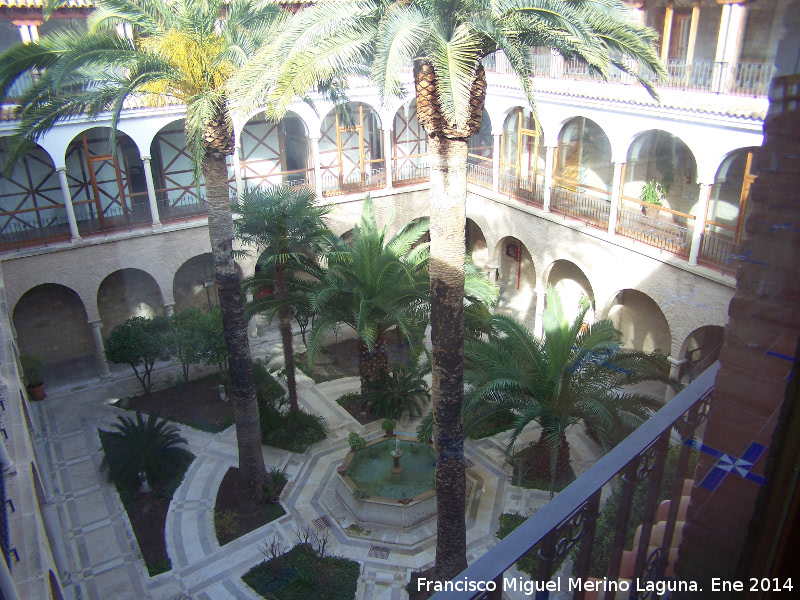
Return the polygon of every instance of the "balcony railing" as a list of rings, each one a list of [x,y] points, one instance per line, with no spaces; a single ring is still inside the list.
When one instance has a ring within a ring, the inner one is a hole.
[[[694,474],[690,466],[693,449],[699,446],[699,440],[691,438],[705,419],[719,364],[715,364],[699,376],[665,406],[548,503],[454,579],[452,588],[434,595],[433,600],[500,600],[504,586],[515,585],[518,592],[523,584],[519,577],[505,577],[505,572],[528,552],[538,555],[538,571],[532,579],[542,585],[552,580],[557,573],[556,565],[571,554],[574,560],[573,571],[567,574],[561,589],[575,599],[584,598],[585,582],[596,582],[605,593],[605,600],[615,599],[617,586],[626,598],[656,598],[655,592],[644,593],[636,590],[663,581],[673,573],[677,547],[682,536],[682,524],[678,518],[682,503],[686,504]],[[613,529],[608,565],[602,564],[602,574],[597,572],[597,563],[590,567],[592,555],[603,539],[595,535],[605,486],[619,487],[618,509],[607,521]],[[670,448],[674,457],[675,474],[669,487],[668,500],[661,502],[660,491],[669,482],[663,478]],[[456,584],[492,582],[496,591],[459,590]],[[547,600],[549,590],[534,590],[538,600]],[[575,581],[582,581],[582,586],[574,587]],[[642,499],[634,506],[634,497]],[[632,514],[639,514],[640,518],[631,519]]]
[[[339,195],[382,188],[386,186],[385,170],[381,168],[362,172],[354,172],[349,175],[322,174],[322,194],[325,196]]]
[[[95,210],[95,205],[92,201],[74,203],[78,228],[81,235],[137,228],[152,224],[152,220],[149,205],[145,203],[124,207],[120,205],[113,205],[106,208],[100,213]]]
[[[46,245],[51,242],[55,242],[69,240],[71,236],[64,206],[57,207],[25,213],[15,213],[16,217],[10,213],[2,214],[0,218],[4,218],[5,223],[0,230],[0,249],[8,249],[39,245]],[[32,212],[37,213],[31,216]]]
[[[491,168],[469,162],[467,164],[467,181],[476,184],[481,187],[488,189],[493,189],[493,174]]]
[[[178,201],[161,201],[157,202],[159,218],[162,222],[168,222],[184,220],[195,217],[206,216],[208,213],[207,203],[193,194],[181,197]]]
[[[499,184],[501,193],[506,194],[513,198],[521,201],[528,205],[534,206],[538,208],[542,208],[544,195],[542,184],[526,178],[508,174],[501,174]]]
[[[618,217],[617,232],[625,236],[682,256],[687,256],[690,250],[691,238],[691,232],[685,227],[653,217],[647,216],[638,211],[620,207]]]
[[[698,259],[701,263],[721,269],[723,273],[735,271],[738,267],[740,260],[738,253],[738,245],[732,239],[723,237],[708,233],[703,234],[700,252]]]
[[[596,198],[557,185],[552,188],[551,211],[584,222],[588,225],[603,229],[608,229],[610,202],[604,199]]]
[[[430,180],[430,166],[426,164],[421,165],[407,165],[400,167],[394,166],[392,173],[392,182],[393,186],[398,186],[407,185],[424,182]]]

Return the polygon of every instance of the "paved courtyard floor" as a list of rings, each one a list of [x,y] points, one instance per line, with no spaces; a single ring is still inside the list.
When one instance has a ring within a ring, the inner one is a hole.
[[[138,381],[117,371],[113,381],[94,381],[52,392],[36,408],[42,444],[46,449],[59,510],[71,580],[66,593],[76,600],[216,600],[261,598],[241,581],[241,575],[265,558],[259,548],[274,536],[291,546],[297,542],[296,530],[308,527],[329,531],[329,553],[357,560],[362,566],[357,599],[393,600],[408,597],[402,589],[412,571],[429,567],[434,561],[435,521],[428,521],[407,532],[379,526],[365,526],[361,535],[352,535],[345,529],[356,521],[334,492],[335,470],[348,452],[347,435],[355,430],[369,440],[383,435],[378,422],[363,427],[334,402],[340,394],[358,389],[357,377],[316,384],[298,372],[299,402],[306,410],[323,415],[331,431],[328,439],[300,455],[263,446],[266,467],[283,469],[290,480],[280,499],[287,515],[220,548],[213,528],[213,510],[218,487],[229,466],[238,466],[234,427],[214,435],[183,426],[179,427],[196,457],[170,504],[165,535],[173,570],[164,574],[149,578],[125,512],[116,491],[99,467],[102,459],[97,430],[111,425],[119,414],[130,414],[111,405],[114,400],[137,393]],[[468,558],[470,562],[498,542],[494,535],[499,515],[504,512],[532,513],[548,501],[548,493],[510,486],[510,467],[504,464],[505,437],[466,443],[466,454],[474,490],[467,508]],[[577,430],[569,435],[574,469],[580,475],[599,455],[598,447]],[[254,355],[280,355],[277,332],[269,329],[253,347]],[[413,434],[416,423],[405,418],[395,432]],[[154,375],[156,381],[169,377],[168,367]],[[536,430],[526,433],[522,444],[539,436]]]

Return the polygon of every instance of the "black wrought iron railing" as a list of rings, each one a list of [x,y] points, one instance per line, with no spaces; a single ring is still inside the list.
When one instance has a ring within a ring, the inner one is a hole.
[[[487,189],[493,189],[493,176],[491,168],[468,162],[467,167],[467,181]]]
[[[659,586],[672,572],[682,529],[678,519],[681,503],[690,488],[694,474],[690,466],[693,453],[699,442],[691,437],[698,432],[707,415],[719,363],[714,363],[660,410],[553,499],[487,552],[433,596],[433,600],[500,600],[503,589],[515,585],[518,592],[525,583],[516,577],[506,576],[506,571],[532,550],[536,553],[538,566],[530,584],[544,586],[549,582],[562,581],[560,590],[575,599],[583,599],[589,582],[605,593],[604,600],[613,600],[620,591],[625,597],[654,599]],[[595,535],[599,514],[606,509],[603,502],[605,486],[618,487],[618,508],[607,522],[613,529],[607,563],[602,564],[601,574],[591,558],[606,539]],[[668,455],[677,456],[670,466],[669,502],[662,502],[660,494]],[[555,567],[569,554],[574,558],[572,571],[559,577]],[[535,592],[537,600],[547,600],[549,590],[534,588],[528,596]],[[632,527],[636,530],[630,550],[626,550]],[[488,587],[479,591],[469,583]],[[636,497],[642,503],[633,505]]]
[[[617,233],[673,253],[685,256],[689,254],[691,242],[691,233],[688,228],[653,217],[646,216],[640,212],[620,207],[618,215]]]
[[[327,196],[345,194],[355,192],[383,188],[386,184],[385,169],[373,169],[369,171],[354,172],[349,175],[339,175],[327,173],[322,175],[322,195]]]
[[[65,210],[63,206],[13,215],[9,213],[0,216],[0,220],[5,221],[0,229],[0,249],[18,248],[46,244],[50,242],[70,240],[70,232]]]
[[[118,204],[106,207],[101,213],[97,211],[93,202],[74,203],[78,229],[81,235],[136,228],[152,224],[152,218],[148,202],[124,207]]]
[[[393,185],[408,185],[428,181],[430,177],[430,165],[407,165],[400,167],[394,166],[392,173],[392,181]]]
[[[719,236],[709,233],[704,233],[702,239],[700,253],[698,258],[699,262],[722,270],[723,274],[735,272],[738,267],[741,258],[738,253],[738,245],[730,238]]]

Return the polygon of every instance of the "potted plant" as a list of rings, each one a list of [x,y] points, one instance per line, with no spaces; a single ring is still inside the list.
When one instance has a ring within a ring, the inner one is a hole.
[[[352,451],[354,452],[365,448],[366,444],[365,439],[355,432],[351,432],[348,436],[348,442]]]
[[[393,431],[397,424],[395,420],[387,418],[383,420],[381,424],[381,428],[385,431],[385,437],[393,437]]]
[[[44,360],[40,355],[32,354],[24,354],[20,355],[20,363],[22,368],[24,380],[31,400],[43,400],[46,396],[43,379],[43,372],[46,365]]]
[[[658,207],[663,206],[663,201],[666,195],[662,186],[654,180],[649,180],[641,189],[639,200],[643,203],[642,210],[645,215],[649,217],[654,217],[658,215]]]

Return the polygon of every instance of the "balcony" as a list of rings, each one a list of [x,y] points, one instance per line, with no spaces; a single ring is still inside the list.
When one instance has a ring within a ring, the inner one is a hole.
[[[533,206],[542,210],[544,201],[544,189],[543,184],[524,177],[519,177],[508,174],[501,174],[500,177],[499,187],[500,193],[522,202],[527,206]]]
[[[658,589],[673,575],[688,499],[694,484],[711,489],[719,483],[713,476],[717,469],[712,469],[707,478],[695,480],[696,474],[691,466],[697,449],[704,449],[697,435],[706,418],[719,364],[715,364],[697,377],[665,406],[547,504],[455,578],[452,582],[494,582],[496,591],[447,590],[433,595],[434,600],[499,600],[505,586],[516,585],[518,592],[523,582],[505,572],[525,555],[535,552],[537,568],[532,583],[558,585],[574,599],[596,597],[593,592],[605,590],[604,600],[620,597],[655,598],[655,591],[643,592],[641,588]],[[597,519],[602,513],[605,525],[613,529],[607,560],[600,562],[596,557],[605,538],[596,534]],[[572,555],[574,569],[560,573],[557,566]],[[547,599],[551,590],[535,589],[537,599]],[[669,454],[673,457],[670,469],[665,469]],[[606,502],[614,489],[614,504]],[[667,499],[660,497],[663,488],[667,489]],[[584,584],[576,587],[573,583],[579,579]]]
[[[573,183],[575,189],[568,188],[562,183],[553,187],[550,208],[552,212],[583,222],[588,226],[592,226],[601,229],[608,229],[610,208],[610,200],[601,198],[603,194],[608,198],[608,193],[603,190]]]
[[[328,172],[322,174],[322,195],[326,197],[341,195],[357,192],[366,191],[384,188],[386,184],[385,170],[381,168],[373,168],[373,169],[361,171],[356,171],[348,175],[335,174]]]
[[[662,211],[668,216],[672,212],[665,209],[652,208],[657,216],[651,216],[641,210],[651,210],[644,206],[639,210],[623,206],[619,208],[617,228],[617,233],[624,236],[684,257],[689,257],[692,234],[688,228],[662,218]]]

